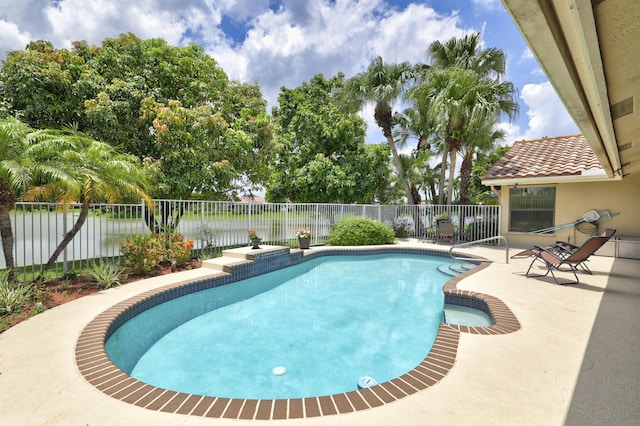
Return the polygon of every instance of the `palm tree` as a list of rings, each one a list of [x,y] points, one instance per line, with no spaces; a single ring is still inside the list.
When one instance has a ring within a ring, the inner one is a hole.
[[[433,203],[438,197],[438,193],[436,190],[439,180],[438,181],[439,171],[441,165],[437,164],[432,168],[428,161],[425,161],[422,165],[421,169],[420,188],[424,191],[425,197],[425,201],[429,200]],[[431,153],[427,152],[430,158]]]
[[[81,229],[89,213],[91,204],[103,200],[109,203],[121,202],[126,195],[137,199],[144,199],[148,205],[152,206],[151,199],[144,189],[146,174],[136,157],[118,152],[115,148],[108,144],[77,135],[62,135],[62,139],[65,143],[54,152],[48,144],[35,144],[32,154],[40,163],[35,174],[36,184],[25,193],[24,199],[30,201],[38,199],[55,199],[59,202],[69,204],[79,200],[81,205],[80,214],[70,231],[66,233],[40,273],[40,277],[51,268],[64,249]]]
[[[405,154],[400,154],[400,160],[402,164],[403,168],[404,176],[398,176],[399,179],[402,179],[408,183],[411,189],[412,196],[416,203],[416,204],[421,201],[419,191],[419,168],[418,159],[413,153],[409,155]]]
[[[443,165],[448,153],[450,166],[448,190],[448,204],[452,201],[453,184],[457,154],[465,144],[466,138],[476,130],[486,128],[488,123],[492,123],[502,114],[506,114],[511,120],[517,115],[518,105],[514,98],[516,91],[510,82],[499,82],[505,71],[505,56],[501,50],[493,48],[480,50],[479,33],[461,39],[453,38],[443,44],[438,41],[431,43],[426,55],[435,61],[429,72],[427,88],[420,88],[419,96],[433,97],[432,107],[438,119],[445,144],[443,155]],[[441,170],[441,178],[440,187],[444,186],[445,166]],[[441,190],[438,203],[442,203],[443,192]]]
[[[393,134],[394,120],[392,110],[392,104],[401,94],[407,82],[412,77],[412,67],[408,62],[388,64],[384,64],[382,57],[377,57],[368,67],[365,71],[346,81],[344,90],[342,94],[343,101],[351,107],[358,110],[367,102],[375,102],[374,118],[376,123],[381,129],[388,143],[396,170],[399,176],[404,176],[402,164],[396,146]],[[409,204],[416,204],[411,188],[406,180],[402,179],[403,188]]]
[[[29,158],[25,154],[30,141],[28,135],[34,131],[25,124],[14,118],[0,120],[0,235],[2,239],[2,248],[6,266],[12,280],[14,275],[15,261],[13,254],[14,242],[14,237],[11,223],[10,212],[15,206],[17,195],[25,190],[29,179],[28,174],[23,172],[23,166],[29,162]]]
[[[460,171],[460,204],[467,204],[468,193],[471,182],[471,178],[474,158],[478,152],[489,152],[496,146],[496,142],[505,138],[506,134],[502,129],[496,129],[494,121],[483,128],[479,129],[467,136],[465,145],[462,150],[463,159]]]
[[[493,79],[498,80],[504,76],[506,69],[506,58],[502,49],[492,48],[480,50],[480,33],[476,33],[460,38],[452,38],[443,44],[439,41],[435,41],[428,47],[427,56],[433,60],[433,67],[438,68],[459,68],[473,71],[479,74]]]

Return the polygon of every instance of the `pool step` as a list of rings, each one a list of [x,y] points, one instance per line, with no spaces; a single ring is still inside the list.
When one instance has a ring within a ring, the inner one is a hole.
[[[469,270],[473,269],[476,265],[472,263],[464,263],[460,264],[442,264],[438,266],[438,270],[443,273],[454,277]]]
[[[224,268],[225,266],[243,262],[247,260],[237,257],[227,256],[223,255],[222,257],[219,257],[202,261],[202,267],[216,270],[224,272]]]
[[[277,246],[265,245],[261,244],[259,249],[253,249],[249,246],[226,250],[222,251],[222,256],[217,258],[209,259],[203,261],[202,266],[207,268],[225,272],[230,272],[224,267],[234,265],[239,263],[243,263],[248,261],[252,261],[255,255],[263,254],[278,251],[282,251],[283,247]]]

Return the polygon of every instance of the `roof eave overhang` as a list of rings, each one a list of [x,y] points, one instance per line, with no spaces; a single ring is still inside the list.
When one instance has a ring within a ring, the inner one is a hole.
[[[622,168],[612,120],[605,76],[593,12],[591,0],[574,0],[570,2],[563,0],[502,0],[507,10],[572,117],[589,143],[608,177],[622,176]]]
[[[620,176],[609,177],[603,174],[598,174],[594,175],[567,175],[557,176],[508,178],[500,179],[490,179],[481,181],[484,186],[512,186],[517,184],[520,185],[547,185],[573,183],[605,182],[610,181],[621,180]]]

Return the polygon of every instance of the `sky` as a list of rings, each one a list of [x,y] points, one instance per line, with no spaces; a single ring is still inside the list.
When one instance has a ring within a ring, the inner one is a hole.
[[[430,43],[479,32],[484,46],[501,48],[507,56],[507,79],[517,87],[521,113],[513,123],[503,122],[499,125],[508,132],[502,145],[511,145],[514,141],[575,134],[579,131],[499,0],[437,0],[417,1],[395,0],[55,0],[0,0],[0,60],[4,60],[8,51],[24,49],[31,40],[48,40],[57,48],[71,48],[71,42],[81,40],[99,46],[104,38],[114,38],[123,33],[132,33],[141,39],[162,38],[176,47],[197,41],[214,58],[232,79],[258,83],[270,106],[276,106],[280,87],[294,88],[320,73],[328,78],[342,71],[348,78],[365,69],[375,57],[381,56],[385,62],[427,63],[426,51]],[[361,111],[368,124],[367,143],[383,142],[384,138],[373,121],[373,107]],[[403,105],[395,104],[394,109],[401,109]]]

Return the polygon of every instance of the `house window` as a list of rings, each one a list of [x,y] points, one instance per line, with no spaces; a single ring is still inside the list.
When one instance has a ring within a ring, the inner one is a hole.
[[[554,226],[555,209],[555,187],[519,188],[515,187],[510,190],[510,218],[509,231],[516,232],[529,232],[549,228]]]

